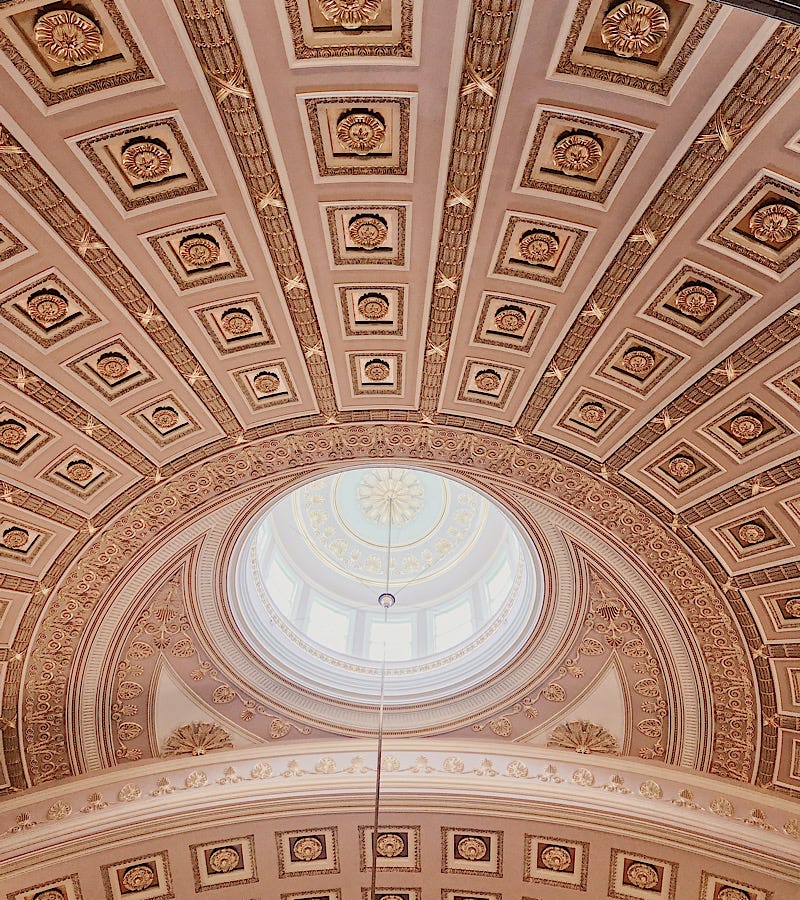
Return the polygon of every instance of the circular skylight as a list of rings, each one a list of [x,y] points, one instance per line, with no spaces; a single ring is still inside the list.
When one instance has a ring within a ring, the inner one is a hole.
[[[372,703],[378,698],[383,657],[387,661],[386,698],[388,704],[418,702],[464,691],[500,670],[529,638],[537,619],[541,600],[532,546],[509,515],[497,503],[460,481],[422,469],[378,467],[351,470],[314,479],[284,496],[256,520],[239,552],[232,601],[233,612],[252,647],[279,676],[314,693],[349,702]],[[377,599],[386,589],[397,598],[394,607],[384,611]]]

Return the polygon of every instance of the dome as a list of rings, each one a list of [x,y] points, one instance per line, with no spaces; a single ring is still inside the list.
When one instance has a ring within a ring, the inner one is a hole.
[[[379,466],[331,474],[309,481],[285,495],[255,518],[236,558],[231,608],[244,636],[269,668],[314,692],[364,703],[378,698],[383,654],[387,662],[386,702],[392,704],[436,699],[472,688],[501,668],[528,640],[540,614],[541,598],[532,547],[512,518],[498,503],[459,480],[422,469]],[[387,611],[376,600],[386,590],[396,597],[396,604]]]

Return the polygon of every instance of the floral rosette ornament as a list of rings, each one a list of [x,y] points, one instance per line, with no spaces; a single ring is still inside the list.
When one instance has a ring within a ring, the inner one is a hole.
[[[325,18],[336,26],[348,30],[357,30],[368,25],[377,18],[381,10],[382,0],[317,0],[320,11]]]

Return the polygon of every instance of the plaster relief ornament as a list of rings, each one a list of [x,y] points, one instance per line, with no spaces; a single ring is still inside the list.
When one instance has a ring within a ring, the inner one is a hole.
[[[750,895],[744,891],[730,886],[726,886],[719,889],[716,895],[717,900],[750,900]]]
[[[563,136],[558,139],[553,148],[552,156],[555,166],[567,175],[585,175],[596,169],[603,155],[603,148],[601,142],[595,137],[588,134],[576,133]]]
[[[479,371],[476,375],[474,379],[476,387],[481,391],[488,393],[495,393],[499,388],[502,380],[500,374],[492,370],[487,369]]]
[[[683,287],[676,293],[676,305],[681,312],[696,319],[705,319],[714,311],[718,303],[718,298],[714,290],[707,285],[699,284],[691,284]]]
[[[7,420],[0,423],[0,444],[8,448],[13,449],[23,444],[27,436],[27,429],[23,424],[13,420]]]
[[[382,360],[374,359],[367,362],[364,370],[367,380],[374,382],[381,382],[386,380],[389,376],[391,371],[389,364]]]
[[[51,888],[34,894],[33,900],[65,900],[65,895],[59,888]]]
[[[766,535],[765,528],[754,522],[749,522],[741,526],[737,532],[739,541],[745,545],[752,545],[760,543],[765,539]]]
[[[309,836],[298,839],[294,844],[292,848],[292,853],[295,858],[304,861],[312,861],[319,858],[323,852],[323,844],[318,838]]]
[[[800,618],[800,598],[793,598],[785,603],[785,611],[786,615],[792,618]]]
[[[800,214],[795,208],[784,203],[770,203],[759,208],[751,215],[749,225],[754,236],[760,241],[775,244],[785,243],[800,233]]]
[[[226,873],[241,867],[241,858],[239,853],[234,847],[222,847],[212,852],[208,859],[208,870],[215,873]]]
[[[90,462],[81,459],[70,462],[66,467],[66,472],[69,478],[73,481],[80,484],[84,484],[90,480],[94,473],[94,468]]]
[[[123,887],[130,892],[141,892],[152,886],[156,881],[155,871],[148,865],[136,865],[125,870],[120,880]]]
[[[541,264],[551,262],[559,250],[559,240],[555,235],[548,232],[537,230],[533,230],[525,233],[519,241],[519,252],[523,259],[532,264]]]
[[[510,333],[518,333],[523,329],[527,321],[527,317],[524,311],[519,307],[511,305],[499,308],[495,314],[495,324],[499,330]]]
[[[317,0],[320,11],[324,17],[338,27],[348,30],[357,30],[367,25],[379,15],[381,8],[382,0]]]
[[[207,235],[188,235],[181,240],[179,246],[179,256],[188,270],[209,268],[217,263],[220,257],[220,250],[218,242],[213,238]]]
[[[28,544],[30,537],[29,532],[25,529],[15,526],[5,530],[2,535],[2,544],[7,548],[13,550],[22,550]]]
[[[576,750],[579,754],[596,753],[615,754],[619,751],[616,738],[604,727],[587,721],[582,720],[567,723],[556,727],[553,731],[547,745]]]
[[[387,468],[367,472],[359,483],[357,489],[359,506],[367,518],[381,525],[388,525],[391,510],[392,525],[402,525],[415,519],[424,505],[424,490],[417,476],[411,470]]]
[[[751,441],[760,436],[763,432],[763,424],[759,417],[745,413],[735,416],[731,421],[729,426],[731,432],[736,439],[743,443]]]
[[[636,862],[628,865],[625,875],[625,881],[634,886],[640,889],[649,890],[656,888],[659,882],[659,877],[657,869],[648,863]]]
[[[486,857],[487,853],[487,847],[484,841],[475,837],[464,837],[456,844],[456,850],[460,858],[472,861],[477,861]]]
[[[572,857],[568,850],[563,847],[552,845],[548,845],[540,852],[540,860],[543,866],[550,870],[559,872],[566,871],[570,866],[572,862]]]
[[[172,155],[162,141],[148,139],[135,139],[126,145],[121,154],[120,163],[123,169],[135,179],[146,181],[158,181],[168,175],[172,167]]]
[[[230,749],[234,746],[228,733],[216,723],[194,722],[175,729],[165,743],[162,756],[200,756],[215,750]]]
[[[175,427],[178,424],[179,418],[177,411],[171,406],[163,406],[155,409],[151,415],[151,419],[154,425],[160,430],[165,431]]]
[[[390,833],[379,835],[376,841],[376,847],[378,855],[385,858],[394,858],[401,854],[405,849],[405,843],[399,835]]]
[[[373,249],[382,245],[388,236],[388,226],[386,220],[379,216],[370,214],[363,214],[352,217],[348,224],[348,235],[353,244],[364,249]]]
[[[346,149],[358,155],[367,155],[380,148],[384,142],[386,135],[385,121],[379,114],[365,110],[349,111],[339,118],[337,125],[336,136],[342,146]]]
[[[230,308],[223,313],[220,320],[223,331],[234,336],[239,336],[250,333],[253,327],[253,317],[247,310],[239,308]]]
[[[68,305],[66,298],[57,291],[45,290],[30,295],[27,301],[26,307],[29,317],[44,327],[50,326],[62,320],[67,313]]]
[[[588,425],[594,427],[598,426],[604,421],[607,416],[607,411],[600,403],[594,402],[588,402],[581,405],[578,412],[579,418]]]
[[[280,378],[276,373],[269,371],[265,371],[257,374],[253,380],[253,384],[256,390],[260,394],[270,394],[275,392],[280,386]]]
[[[96,363],[96,371],[107,381],[116,381],[126,376],[130,370],[130,363],[128,358],[120,352],[112,352],[100,355]]]
[[[673,477],[680,481],[689,477],[695,473],[697,468],[695,461],[691,457],[684,455],[676,455],[669,460],[667,466],[670,473]]]
[[[643,377],[650,373],[655,366],[655,358],[654,354],[645,348],[636,347],[629,350],[622,356],[623,367],[634,376]]]
[[[357,308],[360,315],[365,319],[373,321],[384,319],[388,316],[390,306],[388,300],[383,294],[375,293],[368,293],[361,296],[357,302]]]
[[[34,40],[38,48],[49,57],[57,62],[78,66],[86,66],[95,61],[101,54],[104,46],[103,36],[97,24],[90,17],[69,9],[58,9],[43,14],[37,19],[33,33]]]
[[[648,0],[630,0],[630,2],[623,2],[607,13],[602,22],[601,31],[602,42],[617,56],[627,58],[646,55],[652,53],[662,45],[669,32],[670,24],[667,13],[657,4]]]

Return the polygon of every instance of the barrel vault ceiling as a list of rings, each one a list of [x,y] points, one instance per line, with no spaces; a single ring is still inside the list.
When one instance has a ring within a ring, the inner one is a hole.
[[[393,771],[406,774],[417,814],[395,797],[397,823],[384,858],[403,852],[387,883],[392,900],[566,898],[578,891],[632,900],[780,900],[800,871],[800,104],[800,29],[704,0],[0,0],[0,742],[0,831],[11,848],[0,862],[16,900],[80,900],[81,895],[164,900],[218,887],[235,900],[357,897],[366,883],[369,729],[340,729],[270,693],[250,696],[243,674],[216,646],[203,604],[229,551],[224,534],[301,475],[371,460],[417,461],[457,475],[506,500],[554,552],[549,570],[574,598],[547,622],[563,629],[533,683],[479,717],[454,716],[450,728],[408,728]],[[717,818],[742,847],[748,834],[770,865],[736,869],[736,855],[677,836],[713,832]],[[481,818],[464,798],[504,778],[517,788]],[[551,821],[520,819],[537,792],[553,792]],[[586,795],[603,801],[581,828],[566,813]],[[158,841],[136,832],[127,804],[139,799]],[[98,845],[93,816],[113,824],[116,844]],[[327,776],[345,799],[338,809],[314,783]],[[629,779],[634,799],[663,813],[626,811]],[[190,758],[217,749],[202,772]],[[641,821],[626,841],[619,821]],[[170,802],[183,825],[164,825]],[[269,791],[281,815],[266,820]]]

